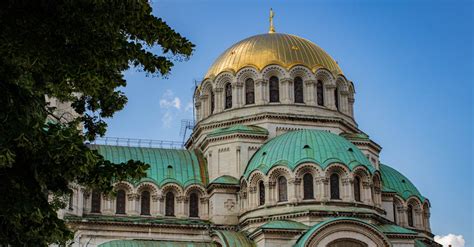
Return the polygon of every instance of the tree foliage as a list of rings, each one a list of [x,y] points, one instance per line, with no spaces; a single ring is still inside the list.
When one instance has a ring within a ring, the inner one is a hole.
[[[107,192],[112,191],[112,181],[139,179],[146,174],[147,165],[137,161],[118,164],[110,163],[84,143],[105,134],[106,126],[104,120],[123,108],[128,100],[119,88],[127,85],[122,72],[133,66],[154,75],[165,75],[169,73],[174,61],[188,58],[192,53],[194,45],[172,29],[161,19],[153,16],[151,7],[146,0],[43,0],[29,1],[8,0],[0,2],[0,228],[0,244],[35,246],[44,246],[52,243],[63,244],[74,235],[57,216],[57,210],[64,207],[63,198],[71,193],[69,185],[73,183]],[[66,118],[53,107],[48,99],[55,99],[70,103],[77,114]],[[157,48],[158,52],[152,52],[152,48]]]

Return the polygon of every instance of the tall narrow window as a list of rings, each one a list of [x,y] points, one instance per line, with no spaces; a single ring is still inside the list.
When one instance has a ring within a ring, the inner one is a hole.
[[[360,179],[357,175],[354,180],[354,195],[355,201],[359,202],[361,201],[360,186],[361,186],[360,181]]]
[[[246,104],[254,104],[255,102],[255,90],[254,83],[253,79],[249,78],[245,80],[245,96]]]
[[[116,204],[116,214],[125,214],[126,195],[125,191],[121,189],[117,191]]]
[[[211,96],[210,103],[210,113],[212,114],[214,112],[215,104],[215,96],[213,91],[211,89],[210,98]]]
[[[280,176],[278,179],[278,201],[281,202],[287,201],[287,181],[285,177],[284,176]]]
[[[306,173],[303,177],[303,185],[304,195],[303,199],[314,199],[313,179],[313,177],[310,173]]]
[[[340,110],[339,101],[339,92],[337,86],[334,90],[334,95],[335,105],[337,110]]]
[[[91,212],[94,213],[100,213],[101,211],[101,193],[95,190],[93,192],[92,190],[91,203]]]
[[[301,77],[295,77],[294,82],[294,99],[295,103],[304,103],[304,96],[303,81]]]
[[[231,83],[227,83],[225,86],[225,109],[229,109],[232,108],[232,87]]]
[[[414,226],[413,213],[413,207],[412,205],[408,205],[407,209],[408,223],[409,226],[412,227]]]
[[[150,192],[148,191],[143,191],[141,194],[141,215],[150,215]]]
[[[259,196],[259,204],[260,206],[265,204],[265,187],[263,181],[260,181],[259,184],[258,188]]]
[[[174,194],[172,192],[168,192],[165,197],[165,216],[175,216],[174,213],[174,203],[175,205]]]
[[[316,91],[317,97],[317,104],[320,106],[324,106],[324,100],[323,85],[321,81],[319,80],[318,80],[316,88],[317,92]]]
[[[73,192],[69,195],[68,210],[73,210],[73,200],[74,192]]]
[[[278,77],[274,76],[272,76],[271,78],[270,76],[269,84],[270,98],[270,102],[279,102],[279,81]]]
[[[198,198],[199,200],[197,193],[196,194],[195,192],[190,194],[189,203],[189,216],[192,217],[199,217],[199,209]]]
[[[335,173],[330,176],[330,187],[331,199],[340,199],[339,188],[339,176]]]

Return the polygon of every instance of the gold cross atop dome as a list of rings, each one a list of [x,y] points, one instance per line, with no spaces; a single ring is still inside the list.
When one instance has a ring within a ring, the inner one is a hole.
[[[275,31],[273,23],[274,12],[273,11],[271,7],[270,12],[270,16],[269,20],[270,22],[270,26],[269,33],[275,33]]]

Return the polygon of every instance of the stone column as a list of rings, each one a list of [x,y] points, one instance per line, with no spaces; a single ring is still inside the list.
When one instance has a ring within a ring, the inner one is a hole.
[[[82,205],[84,214],[85,213],[90,213],[91,209],[91,192],[85,189],[81,189],[81,191],[83,195],[83,203]]]
[[[370,182],[364,181],[362,181],[362,190],[364,194],[363,198],[362,198],[364,203],[369,205],[373,203],[372,199],[371,186]]]
[[[414,209],[414,226],[419,229],[423,229],[422,216],[422,210],[418,208]]]
[[[116,213],[116,198],[112,198],[112,197],[108,195],[102,194],[101,199],[101,213],[107,215],[111,215]]]
[[[200,115],[201,119],[203,119],[210,115],[210,95],[203,95],[201,96],[200,97],[200,102],[202,103],[201,107],[201,111]]]
[[[186,197],[184,196],[177,196],[176,199],[176,203],[175,207],[176,211],[175,213],[176,217],[181,218],[182,218],[186,217],[185,212],[185,203]]]
[[[129,215],[139,215],[138,206],[139,201],[140,197],[138,194],[127,194],[127,199],[128,199],[126,203],[126,214]]]
[[[399,217],[397,217],[399,221],[399,225],[405,227],[407,227],[408,226],[407,215],[406,213],[407,207],[403,206],[397,206],[397,208],[396,209],[398,214],[396,215]]]
[[[209,198],[207,197],[201,197],[200,200],[200,206],[199,215],[201,219],[203,219],[207,220],[209,217]]]
[[[345,114],[348,115],[350,114],[349,109],[349,104],[348,100],[349,92],[347,91],[341,91],[340,94],[340,111]]]
[[[215,101],[214,112],[217,113],[221,112],[224,108],[224,89],[222,88],[217,88],[213,91],[215,91]]]
[[[159,202],[158,203],[158,215],[165,215],[165,202],[164,204],[165,199],[164,196],[159,196],[161,197],[158,197]]]
[[[317,185],[318,191],[317,196],[317,200],[326,201],[330,200],[329,199],[329,179],[323,176],[321,176],[317,178],[316,179],[318,186]]]
[[[353,97],[349,97],[348,100],[349,114],[353,119],[354,117],[354,108],[353,110],[355,99]]]
[[[346,178],[342,179],[343,190],[343,194],[341,198],[344,201],[352,202],[354,201],[353,184],[353,178]]]
[[[263,79],[258,79],[256,80],[255,81],[255,104],[257,105],[261,105],[265,104],[265,84],[266,84]]]
[[[265,204],[268,205],[274,205],[276,204],[275,195],[274,196],[276,184],[275,182],[264,182],[265,188]]]
[[[305,86],[304,91],[304,100],[307,105],[315,106],[316,104],[316,95],[315,93],[316,89],[315,84],[316,86],[316,80],[308,80],[304,82]]]
[[[257,187],[255,186],[250,186],[249,189],[249,194],[250,192],[249,199],[249,209],[253,209],[257,207],[258,206],[257,199]]]
[[[298,191],[298,187],[301,183],[301,179],[297,178],[293,178],[288,181],[288,199],[290,203],[295,203],[297,202],[298,194],[297,189]]]
[[[162,196],[160,195],[155,194],[151,196],[150,207],[150,214],[153,216],[162,216],[162,215],[160,211],[160,203]]]
[[[324,88],[325,105],[330,109],[335,110],[337,110],[335,103],[334,92],[336,85],[332,84],[326,84]]]
[[[233,84],[233,108],[237,107],[241,107],[243,105],[243,101],[244,102],[242,97],[243,93],[243,83],[241,82],[235,82],[235,84]]]
[[[201,113],[201,101],[196,101],[195,104],[195,116],[196,122],[200,121],[201,119],[202,114]]]
[[[293,102],[292,99],[294,89],[293,91],[292,88],[292,80],[289,78],[284,78],[280,80],[280,88],[279,92],[280,102],[284,104],[289,104]]]
[[[425,230],[431,232],[430,223],[430,213],[428,212],[424,212],[424,221],[425,219],[424,224]]]

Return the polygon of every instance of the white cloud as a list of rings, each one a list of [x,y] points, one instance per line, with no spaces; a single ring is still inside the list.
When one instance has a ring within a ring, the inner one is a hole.
[[[171,124],[173,120],[173,118],[172,114],[168,111],[166,112],[165,113],[162,118],[162,123],[164,127],[169,128],[171,127]]]
[[[465,245],[465,241],[462,235],[447,234],[449,235],[442,236],[436,235],[434,238],[435,241],[441,244],[446,247],[447,247],[450,245],[453,247],[464,247]]]
[[[185,108],[184,110],[187,112],[191,111],[193,109],[193,105],[192,102],[188,102],[188,103]]]
[[[162,96],[159,102],[161,108],[165,108],[167,109],[173,107],[179,110],[180,108],[181,110],[181,101],[179,97],[174,97],[174,93],[170,90],[166,90],[164,94]]]

